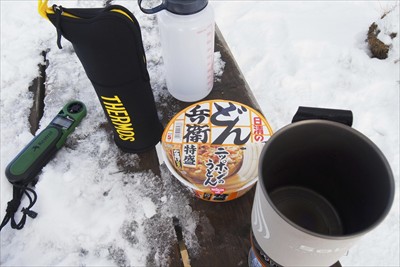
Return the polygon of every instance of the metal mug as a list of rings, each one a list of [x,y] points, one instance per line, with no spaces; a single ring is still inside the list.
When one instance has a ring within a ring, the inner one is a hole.
[[[259,179],[256,190],[251,217],[253,238],[266,255],[278,265],[283,266],[330,266],[336,263],[358,239],[381,223],[390,210],[394,196],[394,181],[392,172],[386,158],[376,145],[365,136],[347,125],[329,120],[311,119],[293,123],[276,132],[265,145],[261,154],[259,164]]]

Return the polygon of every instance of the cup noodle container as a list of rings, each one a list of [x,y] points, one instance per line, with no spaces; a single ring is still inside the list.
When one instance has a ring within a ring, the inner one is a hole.
[[[167,166],[174,176],[182,183],[193,191],[197,197],[207,201],[218,202],[228,201],[239,197],[251,189],[258,179],[258,159],[264,144],[272,134],[271,127],[263,116],[252,108],[238,102],[223,100],[210,100],[194,104],[179,112],[169,123],[165,129],[162,138],[163,155]]]

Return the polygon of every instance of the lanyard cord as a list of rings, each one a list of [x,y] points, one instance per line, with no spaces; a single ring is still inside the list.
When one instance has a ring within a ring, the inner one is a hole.
[[[17,185],[13,184],[13,199],[10,201],[8,203],[5,216],[0,226],[0,232],[4,226],[11,220],[11,228],[19,230],[24,227],[26,220],[26,215],[32,218],[36,218],[37,214],[36,212],[30,210],[37,200],[37,196],[36,192],[32,189],[25,186]],[[25,193],[29,201],[29,205],[21,209],[21,211],[23,214],[21,219],[17,224],[14,217],[21,203],[22,198]]]

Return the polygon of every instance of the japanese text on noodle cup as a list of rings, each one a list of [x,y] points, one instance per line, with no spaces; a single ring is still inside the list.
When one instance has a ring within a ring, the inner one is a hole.
[[[194,104],[179,112],[169,123],[164,131],[162,139],[163,153],[167,167],[177,179],[192,190],[196,196],[204,200],[218,202],[231,200],[239,197],[251,189],[258,179],[258,159],[263,146],[273,133],[271,128],[266,119],[258,112],[252,108],[238,102],[223,100],[210,100]]]

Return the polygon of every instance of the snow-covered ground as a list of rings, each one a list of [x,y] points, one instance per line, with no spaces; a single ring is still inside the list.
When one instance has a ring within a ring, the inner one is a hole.
[[[184,189],[165,169],[161,178],[149,172],[130,174],[121,169],[117,162],[122,161],[138,164],[136,155],[123,154],[115,147],[101,126],[106,121],[95,93],[69,43],[63,38],[63,50],[56,47],[56,34],[53,26],[37,14],[36,1],[1,1],[1,165],[0,174],[1,195],[0,216],[4,216],[7,203],[11,198],[12,190],[4,174],[6,165],[31,139],[27,114],[32,104],[32,95],[27,89],[32,80],[38,75],[37,63],[42,62],[41,51],[46,50],[49,63],[47,70],[45,113],[38,130],[43,129],[66,102],[72,99],[79,99],[87,105],[88,115],[53,161],[44,168],[36,188],[39,198],[33,209],[40,214],[35,220],[28,219],[25,228],[18,232],[6,226],[1,233],[0,265],[5,266],[92,266],[143,266],[147,258],[157,265],[165,263],[170,242],[174,237],[171,218],[176,215],[184,225],[186,243],[194,251],[197,245],[194,230],[201,219],[188,205],[189,194],[178,194]],[[268,120],[275,131],[289,123],[298,106],[308,106],[351,109],[354,115],[353,127],[366,135],[381,148],[391,165],[396,181],[396,197],[391,211],[383,223],[365,236],[340,260],[343,266],[399,266],[399,70],[399,2],[389,1],[212,1],[217,23]],[[125,6],[134,13],[142,27],[150,75],[156,99],[167,93],[160,59],[160,45],[155,17],[140,13],[135,1],[113,1]],[[379,39],[392,46],[387,60],[370,58],[365,41],[368,28],[374,20],[382,30]],[[105,1],[50,1],[68,7],[101,7]],[[398,34],[393,40],[389,36],[392,31]],[[383,13],[392,10],[384,19],[380,19]]]

